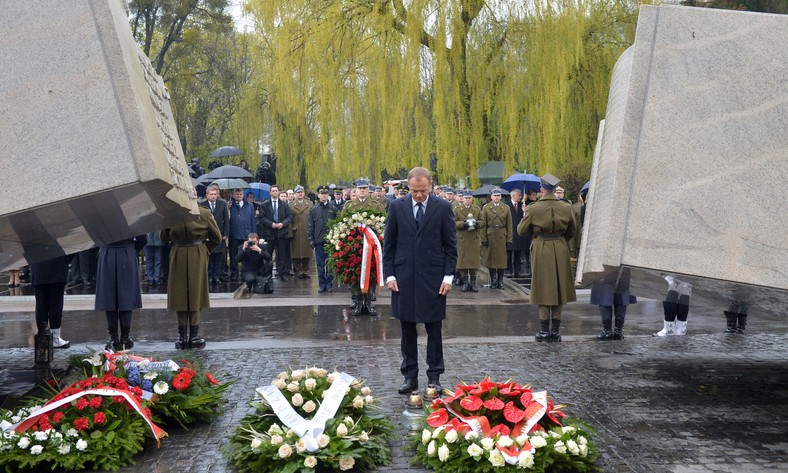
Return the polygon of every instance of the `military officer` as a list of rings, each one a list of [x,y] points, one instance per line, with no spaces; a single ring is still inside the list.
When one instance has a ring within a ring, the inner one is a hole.
[[[299,279],[309,279],[309,269],[310,261],[313,251],[309,244],[308,233],[307,235],[308,226],[309,212],[312,206],[311,201],[305,198],[305,192],[303,186],[297,185],[294,189],[294,199],[288,203],[292,213],[293,219],[290,226],[293,236],[290,243],[291,249],[291,255],[293,262],[294,272]]]
[[[503,289],[503,282],[504,272],[507,265],[507,248],[511,246],[513,235],[512,219],[509,207],[501,203],[501,191],[498,187],[491,191],[491,201],[484,206],[481,213],[481,220],[484,224],[481,240],[481,244],[486,247],[486,251],[484,264],[488,269],[490,273],[491,288]]]
[[[330,201],[330,205],[333,207],[335,214],[339,214],[343,209],[346,202],[343,198],[343,188],[338,186],[333,189],[333,197]]]
[[[559,179],[550,174],[545,174],[541,179],[541,199],[526,208],[526,214],[518,226],[517,231],[522,236],[532,235],[531,254],[532,274],[531,303],[539,306],[540,330],[535,337],[538,342],[548,341],[561,342],[560,329],[562,305],[576,300],[573,274],[570,261],[568,241],[574,236],[576,226],[571,206],[556,198],[555,191]]]
[[[465,191],[463,195],[463,203],[454,207],[455,224],[457,229],[458,247],[458,254],[457,269],[461,272],[462,284],[462,292],[479,292],[476,283],[478,269],[480,265],[480,236],[484,224],[481,220],[481,209],[473,203],[473,197],[471,191]]]

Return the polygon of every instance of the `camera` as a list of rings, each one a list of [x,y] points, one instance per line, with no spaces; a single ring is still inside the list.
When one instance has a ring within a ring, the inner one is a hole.
[[[247,246],[253,246],[257,243],[253,240],[249,240],[245,243],[247,243]]]

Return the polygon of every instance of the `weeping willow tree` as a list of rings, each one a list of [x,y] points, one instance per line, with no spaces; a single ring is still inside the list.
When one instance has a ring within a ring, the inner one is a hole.
[[[256,24],[255,77],[242,99],[234,130],[250,151],[264,143],[277,153],[279,178],[286,184],[351,178],[360,175],[378,178],[383,170],[390,175],[416,165],[429,166],[431,156],[437,157],[437,170],[442,182],[468,177],[475,184],[475,170],[486,160],[504,160],[509,170],[587,175],[597,126],[604,112],[612,64],[633,38],[635,5],[624,2],[583,0],[311,0],[250,0],[247,7]]]

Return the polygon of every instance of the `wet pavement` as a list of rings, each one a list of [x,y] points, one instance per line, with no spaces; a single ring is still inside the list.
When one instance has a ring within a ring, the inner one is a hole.
[[[722,308],[691,306],[687,337],[654,338],[650,335],[661,327],[661,302],[644,299],[629,309],[623,342],[597,342],[594,337],[600,328],[597,309],[587,304],[588,294],[583,290],[579,301],[565,308],[562,344],[539,344],[532,339],[538,324],[535,306],[527,305],[527,294],[509,282],[503,292],[482,287],[478,294],[451,292],[444,328],[446,371],[442,379],[445,387],[460,380],[477,380],[487,375],[500,379],[512,378],[549,391],[570,412],[594,425],[601,453],[600,466],[604,471],[669,472],[788,471],[788,320],[751,315],[746,335],[723,336]],[[404,399],[395,392],[400,383],[399,326],[389,315],[387,290],[380,291],[377,317],[354,317],[347,312],[348,293],[340,287],[332,294],[318,294],[315,278],[277,283],[275,295],[251,295],[235,292],[236,284],[216,288],[201,327],[209,343],[199,354],[208,369],[235,380],[225,413],[212,424],[183,431],[171,429],[169,440],[137,457],[137,465],[121,471],[212,472],[231,471],[219,452],[229,432],[247,412],[256,387],[265,384],[285,367],[320,366],[342,370],[365,379],[379,396],[385,396],[384,410],[397,420],[404,407]],[[4,387],[3,373],[32,366],[33,300],[29,286],[0,292],[0,391]],[[68,356],[102,346],[106,338],[104,316],[92,310],[92,288],[76,287],[68,290],[62,334],[73,343],[69,350],[56,350],[54,367],[65,367]],[[144,286],[144,309],[135,312],[132,332],[138,353],[164,358],[179,356],[172,346],[176,331],[174,314],[166,311],[166,295]],[[394,463],[378,472],[422,472],[397,445],[393,445]]]

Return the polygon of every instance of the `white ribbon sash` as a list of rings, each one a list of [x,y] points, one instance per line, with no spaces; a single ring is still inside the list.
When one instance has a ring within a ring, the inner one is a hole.
[[[339,373],[328,390],[324,391],[324,400],[311,420],[305,419],[295,411],[279,389],[273,385],[257,388],[257,392],[270,404],[274,412],[282,423],[296,433],[305,443],[307,451],[314,452],[319,449],[317,439],[324,431],[326,421],[334,417],[348,388],[356,378],[346,373]]]

